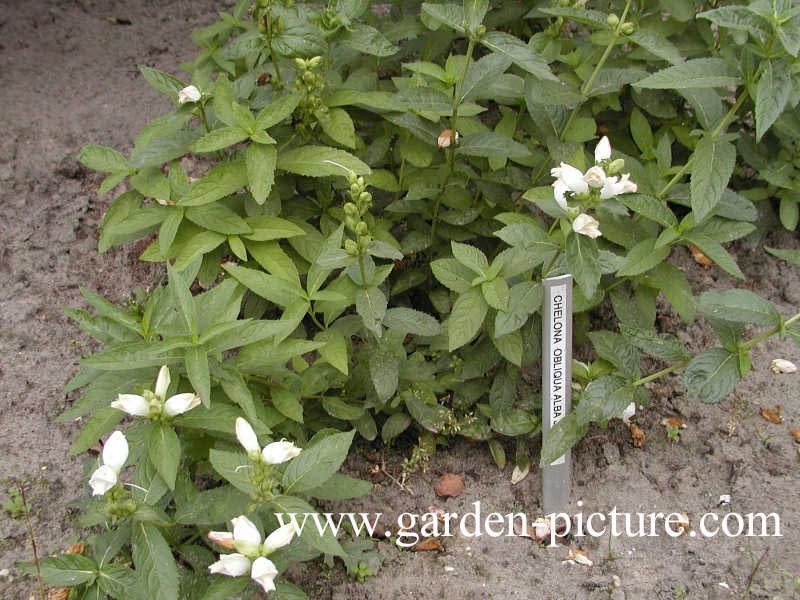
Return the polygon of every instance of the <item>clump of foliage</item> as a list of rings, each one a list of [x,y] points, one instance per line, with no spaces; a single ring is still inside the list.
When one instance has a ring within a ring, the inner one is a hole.
[[[67,390],[85,389],[61,420],[89,416],[72,449],[81,454],[118,425],[126,412],[108,404],[121,393],[163,402],[166,392],[145,394],[163,364],[176,376],[169,391],[196,395],[200,404],[177,416],[149,410],[127,431],[134,468],[129,489],[119,484],[87,503],[86,525],[105,525],[87,556],[63,556],[44,560],[43,575],[53,585],[78,586],[85,597],[222,598],[242,592],[250,579],[210,574],[215,546],[202,535],[242,514],[261,532],[276,529],[276,511],[313,512],[310,500],[344,499],[367,492],[369,485],[337,473],[354,436],[387,443],[409,434],[426,450],[450,435],[485,441],[501,468],[506,463],[504,438],[514,438],[516,467],[529,465],[528,444],[540,429],[539,399],[522,387],[518,371],[535,366],[540,353],[542,278],[568,272],[575,278],[576,340],[591,343],[596,359],[573,367],[578,386],[574,411],[558,424],[540,459],[545,464],[579,441],[591,423],[618,417],[630,403],[647,404],[646,382],[684,367],[687,392],[705,402],[721,402],[750,369],[749,350],[774,333],[800,339],[800,329],[768,302],[743,288],[694,296],[683,273],[666,260],[678,248],[691,246],[735,278],[745,278],[725,245],[740,238],[757,245],[769,229],[775,204],[783,228],[797,228],[798,184],[800,10],[787,0],[697,8],[695,2],[557,1],[371,4],[362,0],[331,0],[327,6],[271,0],[242,0],[217,22],[192,34],[201,51],[186,67],[186,80],[144,66],[143,78],[173,101],[173,110],[143,128],[129,156],[104,146],[86,146],[78,158],[88,167],[107,174],[99,193],[120,190],[105,213],[99,251],[140,239],[151,240],[140,259],[167,265],[168,281],[120,307],[84,289],[94,313],[70,308],[67,313],[106,348],[86,358]],[[692,358],[678,338],[656,330],[658,296],[687,324],[699,309],[720,337],[720,345]],[[287,438],[304,450],[284,468],[262,470],[234,442],[236,418],[245,418],[261,439]],[[270,558],[278,570],[323,553],[360,566],[358,551],[308,530]],[[617,318],[615,330],[594,330],[591,313],[605,304]],[[278,598],[305,598],[300,590],[278,579]],[[642,373],[642,353],[665,363],[656,373]],[[777,249],[778,257],[797,262],[796,253]],[[765,328],[748,339],[747,325]]]

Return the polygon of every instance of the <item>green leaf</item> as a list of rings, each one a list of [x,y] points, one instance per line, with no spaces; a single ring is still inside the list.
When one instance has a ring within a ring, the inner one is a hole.
[[[362,161],[346,151],[325,146],[303,146],[282,153],[278,156],[277,167],[284,171],[311,177],[336,176],[346,176],[349,168],[358,175],[366,175],[370,173],[370,168]]]
[[[262,130],[267,129],[290,117],[301,100],[302,96],[299,92],[293,92],[282,96],[276,100],[266,105],[257,115],[255,121],[255,128]]]
[[[370,492],[372,488],[372,484],[367,481],[351,477],[338,473],[334,473],[332,477],[326,481],[324,485],[318,488],[314,488],[305,492],[309,496],[321,500],[334,501],[345,500],[360,497]]]
[[[199,395],[204,405],[208,407],[210,404],[210,399],[211,395],[210,390],[211,385],[210,381],[209,362],[206,348],[202,346],[193,346],[186,349],[185,358],[185,366],[189,380],[196,393]]]
[[[357,314],[361,317],[366,328],[371,331],[379,338],[381,334],[381,324],[387,309],[387,299],[384,293],[377,287],[373,286],[365,289],[360,289],[356,294],[355,302]]]
[[[399,48],[393,44],[378,30],[366,24],[355,22],[349,26],[349,30],[341,38],[341,43],[359,52],[378,57],[386,57],[391,56],[397,53]]]
[[[478,27],[482,24],[484,18],[489,8],[489,4],[488,0],[464,0],[463,4],[466,29],[470,34],[475,35]]]
[[[726,60],[719,58],[698,58],[659,71],[633,84],[636,87],[648,89],[677,89],[706,88],[736,86],[740,84],[741,80],[738,73]]]
[[[676,226],[678,221],[674,214],[669,208],[667,203],[652,196],[636,193],[621,194],[617,198],[631,210],[647,218],[668,228]]]
[[[580,441],[586,433],[588,429],[588,424],[580,423],[574,413],[570,413],[557,422],[549,431],[541,450],[540,463],[543,467],[549,465],[563,455]]]
[[[221,127],[205,134],[192,145],[191,150],[196,153],[208,153],[223,149],[243,141],[249,136],[248,132],[239,127]]]
[[[449,421],[451,417],[450,411],[446,408],[436,402],[436,397],[432,392],[425,394],[420,387],[414,386],[412,394],[404,394],[405,403],[409,413],[415,421],[427,430],[436,433],[442,430]],[[425,397],[430,397],[430,402],[426,402]]]
[[[698,247],[703,253],[725,271],[738,278],[744,281],[745,277],[738,266],[734,258],[720,244],[704,235],[695,232],[691,232],[685,235],[686,240]]]
[[[336,473],[346,457],[356,431],[347,432],[329,435],[310,447],[305,449],[296,457],[289,462],[283,477],[283,487],[286,494],[305,492],[321,486]]]
[[[92,584],[98,575],[98,568],[94,561],[85,556],[77,554],[63,554],[58,556],[42,558],[39,563],[42,578],[50,587],[75,587],[82,584]]]
[[[277,159],[277,151],[275,146],[253,143],[248,148],[246,154],[246,161],[247,176],[252,194],[257,203],[263,204],[269,195],[274,182],[274,176]]]
[[[204,593],[199,600],[228,600],[232,597],[236,597],[243,592],[249,583],[249,579],[244,577],[218,577],[213,579],[205,589]]]
[[[601,274],[598,251],[596,242],[589,237],[578,234],[572,234],[567,238],[566,255],[569,269],[585,298],[593,297],[601,278]]]
[[[543,289],[541,285],[535,282],[529,281],[516,284],[509,290],[508,311],[498,311],[495,319],[494,336],[499,337],[517,330],[522,327],[529,317],[541,307],[543,296]]]
[[[736,148],[731,142],[715,140],[708,136],[704,136],[698,143],[693,155],[690,188],[691,201],[696,223],[703,221],[708,215],[712,214],[720,200],[734,169],[736,158]]]
[[[489,307],[483,297],[480,288],[475,287],[469,289],[458,297],[454,305],[448,321],[448,344],[450,352],[470,342],[480,330]]]
[[[148,456],[155,466],[158,473],[170,489],[174,491],[177,472],[180,464],[181,454],[181,445],[177,435],[171,426],[163,424],[153,428],[147,444]]]
[[[338,108],[331,108],[324,112],[320,111],[316,113],[317,119],[325,134],[339,144],[351,149],[356,147],[356,136],[354,124],[349,114],[344,109]]]
[[[110,563],[103,566],[98,575],[98,579],[97,583],[103,592],[105,592],[115,598],[125,598],[129,597],[133,600],[138,600],[143,598],[137,589],[138,585],[137,575],[133,570],[123,564],[115,563]]]
[[[132,544],[132,556],[143,591],[150,600],[178,600],[179,581],[177,567],[169,545],[156,527],[139,522],[133,525]]]
[[[283,386],[274,386],[271,390],[270,398],[274,407],[283,415],[290,419],[299,423],[303,423],[303,406],[300,401],[300,397],[298,393],[294,392]]]
[[[388,309],[383,320],[384,325],[401,333],[409,333],[415,335],[425,336],[429,337],[438,335],[441,331],[441,327],[436,318],[423,312],[408,308],[400,307]]]
[[[212,449],[209,452],[209,460],[215,471],[229,482],[236,488],[247,495],[253,494],[254,490],[252,483],[250,481],[250,463],[248,457],[242,452],[234,452]]]
[[[179,199],[178,204],[184,206],[197,206],[212,203],[219,199],[232,194],[246,186],[248,182],[246,165],[243,161],[223,163],[214,167],[203,177],[192,185],[187,193]]]
[[[639,355],[635,348],[621,335],[608,331],[591,331],[587,335],[592,343],[598,356],[614,365],[620,372],[631,378],[639,378],[640,372]]]
[[[232,210],[220,203],[217,202],[200,206],[191,206],[186,209],[184,214],[187,219],[206,229],[229,235],[244,234],[248,234],[252,232],[251,227],[237,214]]]
[[[381,402],[385,403],[394,395],[397,390],[399,378],[399,367],[397,359],[389,350],[381,346],[369,356],[369,367],[370,377],[377,395]]]
[[[650,238],[641,242],[632,248],[628,253],[622,266],[617,272],[617,277],[633,276],[646,272],[664,261],[669,256],[671,248],[667,246],[659,248],[655,248],[656,239]]]
[[[225,485],[218,487],[201,491],[191,496],[186,503],[178,502],[175,514],[175,521],[180,524],[191,525],[213,525],[225,523],[231,519],[230,514],[244,514],[250,501],[250,497],[234,487],[229,485]]]
[[[480,39],[480,43],[493,52],[507,56],[513,60],[516,65],[533,75],[542,80],[557,80],[556,76],[552,74],[545,59],[536,53],[533,48],[520,39],[507,33],[499,31],[487,31],[485,35]]]
[[[578,105],[585,101],[585,97],[579,92],[571,88],[561,81],[541,80],[531,77],[526,78],[525,93],[525,100],[529,108],[533,105],[560,106],[569,106]]]
[[[559,17],[601,29],[609,29],[609,25],[607,22],[606,14],[600,11],[575,7],[568,7],[557,6],[555,7],[537,8],[536,11],[549,15]],[[525,16],[540,16],[530,13]]]
[[[286,307],[302,296],[303,292],[298,283],[291,283],[279,277],[265,273],[261,271],[231,264],[224,264],[222,268],[243,285],[258,295],[276,304]]]
[[[489,54],[476,61],[470,63],[467,69],[462,88],[462,95],[458,102],[463,102],[477,98],[481,94],[485,92],[485,88],[496,78],[507,70],[512,63],[512,58],[500,54]]]
[[[170,97],[177,104],[179,92],[187,85],[179,79],[165,72],[146,66],[139,66],[139,69],[145,79],[152,87]]]
[[[323,397],[321,403],[324,410],[330,415],[338,419],[348,421],[354,421],[362,417],[366,413],[363,407],[350,404],[341,399],[333,397]]]
[[[421,8],[422,12],[421,16],[423,20],[430,29],[436,29],[428,24],[425,19],[427,17],[437,23],[444,24],[458,32],[464,33],[465,14],[462,6],[451,3],[438,4],[440,3],[423,3]]]
[[[790,100],[793,88],[792,80],[788,71],[780,68],[776,73],[772,61],[767,60],[762,63],[762,71],[756,87],[755,117],[756,123],[756,141],[760,141],[763,136],[783,112]]]
[[[523,347],[522,337],[518,331],[512,332],[492,339],[494,346],[504,358],[513,364],[519,367],[522,365]]]
[[[765,246],[764,249],[769,253],[780,259],[790,263],[791,264],[800,266],[800,250],[771,248]]]
[[[447,258],[434,260],[430,264],[431,270],[438,281],[447,288],[457,293],[463,293],[471,288],[471,282],[474,277],[474,273],[455,259]]]
[[[613,418],[621,416],[626,407],[634,400],[634,388],[623,378],[616,376],[604,376],[593,381],[587,386],[580,399],[578,407],[574,413],[579,423],[585,425],[592,422],[604,423]]]
[[[316,515],[322,525],[326,523],[324,515],[320,515],[312,506],[302,499],[292,496],[277,496],[270,501],[270,507],[274,513],[283,515],[285,524],[291,521],[289,515],[294,514],[301,523],[307,513],[309,516],[300,536],[302,540],[319,552],[335,556],[344,556],[345,552],[329,527],[324,529],[317,527],[313,515]]]
[[[620,325],[620,331],[627,340],[642,351],[652,356],[673,362],[679,362],[688,358],[689,356],[682,342],[676,337],[670,334],[658,334],[651,330],[643,329],[622,323]]]
[[[198,336],[198,317],[195,303],[188,286],[180,273],[171,265],[167,263],[169,286],[170,291],[174,299],[186,329],[193,336]]]
[[[653,30],[641,29],[637,28],[628,38],[636,44],[661,59],[675,65],[683,62],[683,58],[678,48],[664,35]]]
[[[492,280],[486,281],[481,284],[482,295],[490,307],[500,311],[504,311],[508,309],[509,295],[509,288],[507,282],[501,277],[497,277]]]
[[[741,6],[722,6],[713,10],[702,12],[697,14],[697,18],[706,19],[720,26],[725,28],[748,32],[758,39],[764,41],[769,34],[768,28],[763,20],[745,7]]]
[[[412,110],[417,111],[437,113],[443,115],[449,115],[452,111],[452,101],[450,97],[443,92],[433,88],[417,86],[419,87],[410,87],[401,91],[398,95],[399,99],[404,103]]]
[[[659,290],[685,322],[690,322],[694,320],[695,315],[694,302],[691,288],[684,274],[674,266],[664,263],[648,272],[644,279],[646,284]]]
[[[748,290],[742,289],[730,289],[719,292],[711,291],[702,293],[699,298],[698,306],[701,311],[711,318],[737,322],[750,323],[762,326],[779,326],[783,319],[777,309],[768,301]]]
[[[705,403],[718,403],[723,401],[734,389],[740,378],[738,363],[738,353],[733,353],[721,348],[711,348],[698,355],[689,363],[684,374],[684,381],[687,389],[690,394]]]
[[[409,427],[411,423],[411,418],[404,412],[392,414],[384,423],[381,432],[381,436],[384,443],[389,443]]]
[[[318,350],[321,357],[344,375],[348,374],[349,361],[347,348],[349,344],[343,333],[336,329],[330,329],[319,332],[315,337],[315,341],[323,341],[327,343]]]
[[[458,154],[469,156],[484,157],[490,157],[523,158],[529,156],[530,152],[526,146],[516,141],[509,137],[493,131],[482,132],[466,135],[460,140],[456,148]]]
[[[306,232],[298,226],[290,221],[276,217],[265,215],[246,218],[246,221],[253,231],[249,234],[243,235],[246,239],[254,241],[269,241],[277,239],[289,238],[306,235]]]
[[[511,436],[517,436],[527,434],[532,432],[538,428],[540,424],[538,419],[531,413],[522,409],[510,408],[499,410],[493,413],[491,419],[491,426],[493,430],[504,435]]]
[[[105,407],[96,411],[87,419],[80,432],[71,445],[69,452],[69,456],[74,456],[86,451],[97,443],[97,440],[113,429],[122,419],[126,415],[122,411],[109,407]]]
[[[486,271],[489,267],[487,258],[483,252],[477,248],[471,245],[452,241],[451,247],[454,258],[461,264],[469,269],[478,275],[485,275]]]
[[[97,145],[87,145],[82,148],[77,158],[80,163],[89,168],[95,171],[108,173],[127,172],[131,170],[125,157],[120,153],[114,149],[108,147]]]

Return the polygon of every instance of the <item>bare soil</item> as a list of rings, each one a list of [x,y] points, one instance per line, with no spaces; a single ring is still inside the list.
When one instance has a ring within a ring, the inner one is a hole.
[[[135,67],[144,63],[179,75],[179,63],[194,55],[188,32],[212,21],[228,4],[206,0],[34,0],[27,2],[0,1],[0,336],[2,351],[0,370],[0,500],[10,500],[6,490],[22,482],[28,495],[35,538],[41,554],[56,553],[81,537],[70,504],[86,490],[80,458],[66,455],[79,425],[56,425],[53,420],[71,401],[62,391],[80,356],[92,350],[77,328],[63,316],[60,305],[83,306],[77,287],[82,284],[120,302],[134,288],[155,285],[164,273],[136,261],[137,249],[130,246],[99,256],[96,252],[97,226],[109,199],[96,196],[99,179],[76,164],[75,157],[82,144],[99,143],[128,151],[139,128],[168,108],[167,102],[145,83]],[[800,375],[775,376],[768,368],[772,357],[800,361],[800,350],[790,342],[773,339],[754,350],[754,370],[720,406],[705,406],[685,398],[677,375],[652,384],[653,404],[635,418],[648,437],[644,448],[634,448],[627,428],[619,421],[592,431],[574,451],[573,512],[685,512],[695,528],[705,512],[778,513],[783,538],[667,537],[575,539],[569,543],[584,550],[594,563],[593,568],[562,563],[568,548],[544,548],[525,538],[455,537],[444,540],[444,552],[403,552],[387,541],[376,545],[385,562],[379,574],[360,584],[345,578],[339,565],[331,571],[318,565],[292,574],[314,600],[465,599],[547,598],[552,599],[643,599],[800,598],[800,458],[787,428],[800,426]],[[484,513],[524,511],[533,518],[541,513],[539,468],[514,487],[509,470],[498,471],[485,446],[459,441],[436,455],[425,470],[412,475],[403,490],[387,476],[377,477],[374,491],[366,497],[332,509],[383,512],[387,523],[403,512],[424,512],[431,506],[464,514],[479,500]],[[748,281],[743,285],[767,297],[789,315],[800,307],[800,271],[759,251],[740,246],[735,249]],[[29,598],[31,586],[12,565],[31,556],[25,519],[4,508],[0,522],[0,570],[0,600]],[[384,460],[389,473],[398,478],[403,451],[362,446],[347,462],[350,472],[367,478],[371,466]],[[679,249],[670,260],[690,274],[695,291],[740,285],[715,269],[704,271]],[[686,328],[664,306],[663,328],[678,333],[696,352],[714,342],[710,330],[701,322]],[[462,474],[467,488],[458,498],[437,499],[433,488],[441,473]],[[679,441],[669,441],[660,420],[665,417],[683,417],[687,426]],[[759,407],[783,406],[784,424],[770,424],[759,415]],[[771,246],[798,247],[795,234],[773,233]],[[722,494],[732,495],[731,507],[717,507]]]

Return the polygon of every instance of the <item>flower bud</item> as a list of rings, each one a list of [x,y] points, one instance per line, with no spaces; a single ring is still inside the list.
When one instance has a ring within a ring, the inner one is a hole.
[[[178,94],[178,103],[181,104],[197,102],[201,99],[201,93],[197,87],[193,85],[190,85],[180,90]]]
[[[360,252],[354,240],[348,239],[344,241],[344,248],[348,253],[353,256],[357,256]]]
[[[581,235],[584,235],[594,239],[601,236],[601,234],[598,221],[589,215],[582,213],[577,216],[573,222],[573,231]]]
[[[619,23],[619,18],[616,14],[612,13],[607,16],[607,24],[613,28],[616,28]]]
[[[619,158],[612,161],[608,166],[608,175],[618,175],[624,169],[625,163],[624,159]]]
[[[353,202],[348,202],[344,204],[343,209],[346,215],[351,216],[358,216],[358,207]]]
[[[606,175],[602,167],[597,165],[587,170],[584,176],[584,179],[590,188],[602,188],[606,179]]]
[[[182,414],[198,406],[201,402],[200,397],[193,393],[183,393],[172,396],[165,401],[163,409],[166,415],[172,417]]]
[[[294,62],[295,67],[300,70],[306,70],[306,66],[307,64],[305,60],[301,58],[295,58],[293,62]]]
[[[252,563],[251,578],[262,587],[265,593],[276,590],[274,580],[278,573],[276,566],[268,559],[264,557],[259,557]]]
[[[293,443],[285,440],[271,443],[264,447],[261,454],[263,461],[269,464],[280,464],[289,460],[299,455],[302,450],[294,445]]]
[[[316,68],[321,65],[322,61],[322,57],[320,56],[316,56],[309,59],[308,59],[307,63],[308,67],[312,69]]]
[[[365,205],[371,203],[372,199],[372,194],[369,192],[364,191],[360,194],[358,198],[358,202],[363,205]]]
[[[235,424],[235,431],[237,439],[242,446],[251,458],[257,458],[261,450],[256,434],[251,425],[243,417],[237,417]]]
[[[303,80],[306,84],[310,84],[314,83],[315,79],[315,75],[310,71],[305,71],[303,74]]]
[[[482,24],[476,28],[475,35],[479,38],[483,37],[486,33],[486,26]]]
[[[357,224],[355,228],[355,233],[360,236],[364,236],[369,234],[369,230],[368,225],[364,222],[362,221]]]
[[[635,25],[631,22],[626,22],[621,26],[620,31],[625,35],[631,35],[635,30]]]

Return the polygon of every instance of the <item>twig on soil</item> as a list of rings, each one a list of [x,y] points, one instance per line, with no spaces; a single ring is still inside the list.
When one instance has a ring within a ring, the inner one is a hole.
[[[41,600],[46,600],[46,591],[43,579],[41,573],[39,557],[28,504],[26,497],[23,483],[18,482],[17,486],[19,490],[27,528],[28,534],[30,541],[33,555],[33,559],[36,571],[38,586],[38,590]]]
[[[767,555],[769,551],[769,547],[767,547],[762,554],[756,563],[747,581],[747,585],[745,590],[742,596],[742,600],[746,600],[750,596],[750,591],[754,578],[764,559]]]

